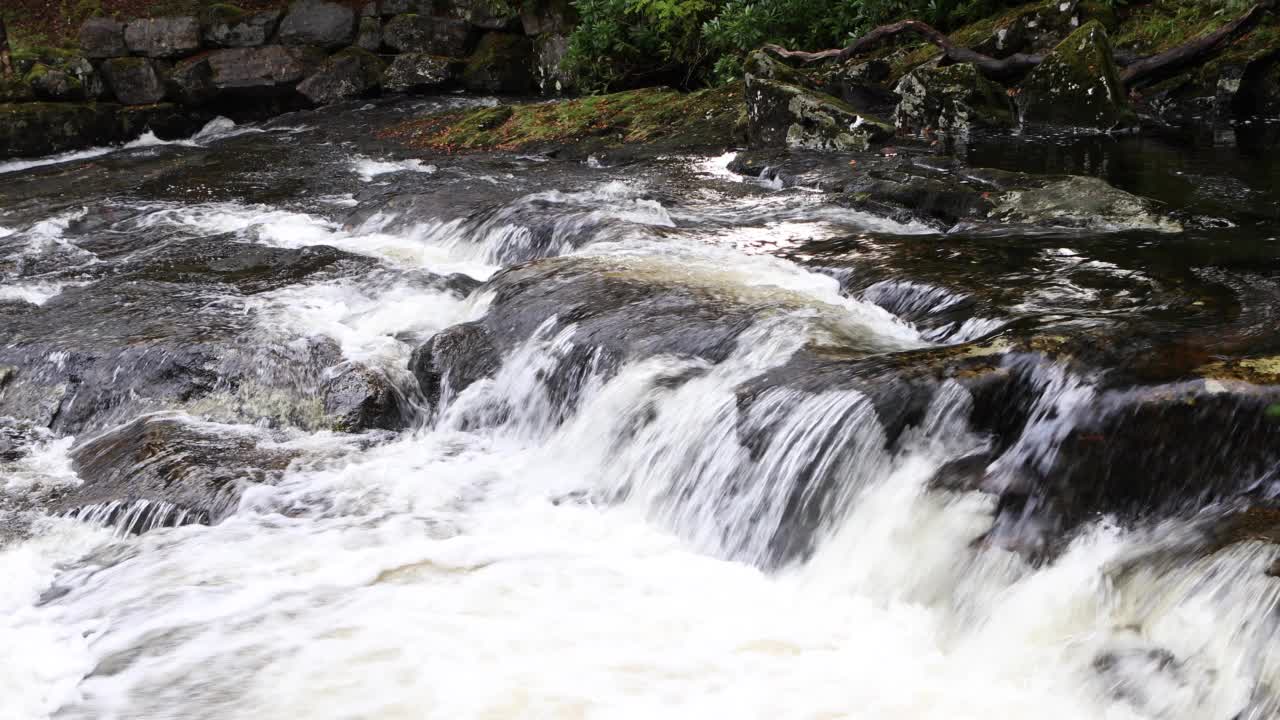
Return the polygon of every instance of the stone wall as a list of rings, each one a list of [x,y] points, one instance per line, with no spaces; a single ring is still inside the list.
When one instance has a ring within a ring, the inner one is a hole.
[[[248,14],[231,5],[211,5],[199,15],[128,20],[89,18],[79,30],[79,54],[19,63],[16,78],[0,81],[0,157],[38,155],[123,140],[147,130],[176,136],[190,132],[216,113],[253,116],[389,93],[434,92],[459,88],[479,93],[562,94],[572,91],[570,79],[559,70],[574,19],[568,0],[371,0],[359,8],[329,0],[297,0],[285,9]]]

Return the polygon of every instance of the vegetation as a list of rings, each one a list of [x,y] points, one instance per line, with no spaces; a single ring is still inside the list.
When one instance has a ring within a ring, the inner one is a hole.
[[[575,0],[580,22],[571,39],[566,68],[578,77],[584,90],[597,92],[656,83],[692,88],[739,77],[744,54],[768,42],[799,50],[838,47],[878,25],[906,18],[919,19],[947,32],[964,26],[992,28],[1010,7],[1027,6],[1027,0]],[[1118,14],[1126,19],[1118,29],[1117,44],[1147,52],[1159,52],[1224,24],[1252,4],[1252,0],[1082,0],[1081,5],[1110,26]],[[923,59],[937,53],[932,47],[921,50]],[[954,37],[963,45],[966,35],[962,30]]]

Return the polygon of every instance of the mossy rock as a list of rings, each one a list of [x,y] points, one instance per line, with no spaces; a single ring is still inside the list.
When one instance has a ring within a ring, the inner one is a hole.
[[[468,60],[461,74],[461,82],[464,87],[476,92],[527,94],[534,88],[534,81],[532,73],[533,44],[526,36],[512,33],[491,32],[484,35]]]
[[[550,103],[508,106],[436,114],[402,123],[382,133],[383,137],[399,140],[410,146],[451,151],[514,150],[547,150],[580,157],[620,146],[642,144],[660,150],[704,148],[722,149],[739,145],[743,139],[738,121],[743,103],[740,84],[685,94],[670,89],[652,88]]]
[[[1012,103],[1005,88],[981,75],[973,64],[963,63],[939,68],[925,67],[915,70],[900,81],[896,89],[900,99],[894,114],[895,125],[900,132],[914,134],[929,130],[958,135],[964,135],[975,129],[1012,127],[1016,121]]]
[[[833,96],[794,84],[748,75],[746,86],[748,137],[753,147],[780,147],[841,152],[866,150],[874,143],[893,136],[893,126],[859,111]]]
[[[315,72],[297,86],[297,91],[315,104],[327,104],[372,94],[381,87],[382,77],[387,66],[377,55],[355,46],[343,49],[323,62]]]
[[[41,63],[35,65],[27,74],[24,80],[40,99],[63,101],[82,101],[87,99],[85,89],[81,80],[61,67],[55,69]]]
[[[10,79],[0,79],[0,103],[11,103],[28,101],[34,99],[35,95],[33,89],[29,83],[23,79],[15,77]]]
[[[249,15],[246,11],[234,5],[225,3],[215,3],[202,9],[198,16],[202,26],[207,27],[218,24],[235,24],[245,19]]]
[[[1080,28],[1061,43],[1028,75],[1019,88],[1018,101],[1024,123],[1098,130],[1104,131],[1132,126],[1136,123],[1136,115],[1130,105],[1116,68],[1109,39],[1101,23],[1092,20]]]
[[[113,104],[95,103],[29,102],[0,105],[0,157],[40,156],[115,141],[119,136],[118,117],[119,107]]]

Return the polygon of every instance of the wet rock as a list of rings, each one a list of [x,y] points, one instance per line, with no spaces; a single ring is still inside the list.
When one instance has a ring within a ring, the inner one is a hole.
[[[369,52],[378,52],[383,44],[381,19],[374,17],[362,17],[359,24],[357,37],[355,45],[360,48]]]
[[[296,0],[289,8],[279,27],[278,37],[281,44],[297,46],[302,45],[332,49],[351,45],[356,38],[357,18],[354,10],[345,5],[327,0]]]
[[[511,33],[490,32],[483,36],[462,71],[460,80],[464,87],[475,92],[525,94],[533,88],[533,77],[531,72],[532,42],[524,36]]]
[[[885,116],[890,114],[899,101],[898,95],[886,85],[893,70],[888,62],[878,59],[864,61],[851,61],[837,66],[830,72],[821,77],[817,88],[837,97],[858,110]]]
[[[197,132],[211,119],[211,115],[197,109],[173,103],[166,102],[144,106],[127,106],[120,109],[118,122],[120,139],[129,139],[136,138],[148,132],[154,133],[158,139],[171,140],[188,137]]]
[[[201,48],[201,32],[198,20],[192,16],[134,19],[125,26],[124,35],[126,45],[131,53],[152,58],[174,58],[192,54]]]
[[[82,101],[87,99],[85,89],[80,80],[69,72],[62,69],[51,68],[42,64],[37,64],[27,75],[26,80],[39,99],[61,101]]]
[[[182,524],[219,522],[234,510],[242,490],[251,485],[271,482],[279,477],[298,453],[270,445],[263,437],[240,426],[219,426],[172,414],[157,414],[142,417],[98,436],[74,448],[70,458],[82,484],[58,501],[53,510],[135,533],[158,527]]]
[[[525,34],[532,37],[547,34],[566,36],[573,28],[577,21],[577,16],[570,0],[534,0],[519,3],[519,18]]]
[[[982,76],[972,64],[964,63],[939,68],[926,66],[909,73],[897,84],[896,91],[901,98],[894,112],[894,121],[899,132],[917,134],[930,130],[962,136],[975,129],[1011,127],[1015,124],[1014,108],[1004,88]]]
[[[466,56],[472,42],[472,29],[465,21],[449,18],[415,14],[402,14],[392,18],[383,28],[383,40],[385,45],[396,52],[405,53],[422,53],[441,56],[456,57]]]
[[[569,41],[567,36],[556,34],[544,34],[534,39],[533,44],[534,59],[533,68],[534,81],[540,91],[545,94],[564,94],[573,92],[575,88],[575,77],[563,68],[563,62],[568,53]]]
[[[329,371],[320,387],[320,392],[325,413],[331,418],[334,429],[341,432],[358,432],[371,429],[394,430],[402,429],[407,424],[399,391],[386,376],[366,366],[356,363],[346,363]]]
[[[1011,191],[998,196],[990,216],[1003,222],[1022,223],[1047,226],[1083,228],[1102,231],[1127,230],[1142,230],[1160,232],[1181,232],[1182,226],[1158,212],[1154,203],[1116,188],[1098,178],[1077,176],[1046,182],[1040,187]]]
[[[248,92],[268,92],[286,88],[291,88],[313,72],[323,60],[323,56],[312,49],[287,47],[274,45],[257,48],[238,48],[215,51],[208,54],[207,59],[211,71],[213,86],[220,91],[230,90]]]
[[[278,26],[283,13],[279,10],[272,10],[251,14],[246,13],[232,6],[224,5],[215,5],[206,10],[202,18],[204,43],[208,46],[215,48],[229,48],[258,47],[268,43]]]
[[[1272,117],[1280,115],[1280,51],[1251,61],[1244,69],[1239,80],[1238,91],[1232,99],[1232,110],[1238,116],[1261,116]]]
[[[108,86],[116,100],[125,105],[142,105],[160,102],[166,95],[166,87],[154,61],[147,58],[115,58],[105,61],[101,67]]]
[[[27,102],[0,106],[0,156],[19,157],[46,155],[67,150],[110,142],[116,138],[118,106],[104,103],[63,103]]]
[[[78,37],[80,47],[85,56],[92,59],[102,59],[125,56],[129,53],[125,41],[123,24],[110,18],[93,17],[86,20],[81,26]]]
[[[1056,46],[1079,26],[1083,13],[1078,2],[1063,2],[1059,0],[1047,0],[1036,4],[1021,7],[1010,12],[998,20],[989,34],[972,44],[972,49],[997,58],[1006,58],[1016,53],[1046,50]]]
[[[109,90],[102,75],[86,57],[76,57],[65,62],[61,69],[79,83],[86,100],[100,100],[107,99],[109,95]]]
[[[297,86],[297,91],[313,103],[319,105],[332,103],[376,93],[380,88],[382,75],[385,68],[384,63],[374,54],[352,46],[325,60],[315,72]]]
[[[874,142],[893,137],[892,127],[855,109],[833,96],[793,83],[749,73],[746,77],[746,94],[748,121],[748,133],[750,144],[757,147],[783,147],[838,152],[867,150]],[[768,66],[773,77],[786,76],[781,63],[772,63]]]
[[[1017,103],[1024,123],[1042,124],[1104,131],[1133,125],[1136,119],[1118,75],[1107,35],[1100,23],[1093,21],[1080,28],[1060,44],[1027,77],[1018,88]]]
[[[415,92],[443,87],[451,83],[453,79],[452,62],[448,59],[420,53],[406,53],[397,56],[386,70],[382,80],[383,86],[386,90],[394,92]]]
[[[458,395],[475,382],[492,376],[503,362],[490,331],[483,323],[473,322],[450,327],[438,333],[414,351],[410,360],[409,369],[417,380],[423,394],[434,408]]]
[[[476,27],[488,30],[509,30],[520,22],[520,13],[517,7],[520,3],[513,3],[506,0],[451,0],[448,4],[448,13],[453,17],[463,20]]]

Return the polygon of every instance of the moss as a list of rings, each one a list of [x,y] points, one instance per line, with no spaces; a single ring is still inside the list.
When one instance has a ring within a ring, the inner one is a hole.
[[[248,15],[246,11],[234,5],[223,3],[217,3],[208,6],[201,11],[200,20],[203,25],[225,24],[230,25],[240,22]]]
[[[396,138],[414,147],[453,151],[510,150],[595,139],[610,145],[649,142],[664,140],[690,145],[731,145],[737,143],[733,134],[743,100],[740,86],[732,85],[688,94],[660,88],[645,89],[555,103],[508,106],[434,115],[400,124],[385,132],[383,136]]]
[[[349,58],[355,59],[359,64],[367,85],[374,86],[381,84],[382,73],[386,70],[386,64],[378,55],[357,46],[350,46],[339,51],[330,58],[330,63]]]
[[[1021,86],[1020,100],[1024,107],[1023,120],[1089,128],[1107,129],[1132,123],[1136,117],[1131,109],[1112,56],[1110,44],[1105,30],[1099,22],[1091,20],[1066,38],[1030,73]]]
[[[0,103],[21,102],[30,100],[35,96],[29,83],[17,78],[11,79],[0,79]]]
[[[1197,370],[1197,374],[1208,379],[1236,381],[1241,381],[1257,385],[1280,385],[1280,356],[1228,360],[1211,364]]]

